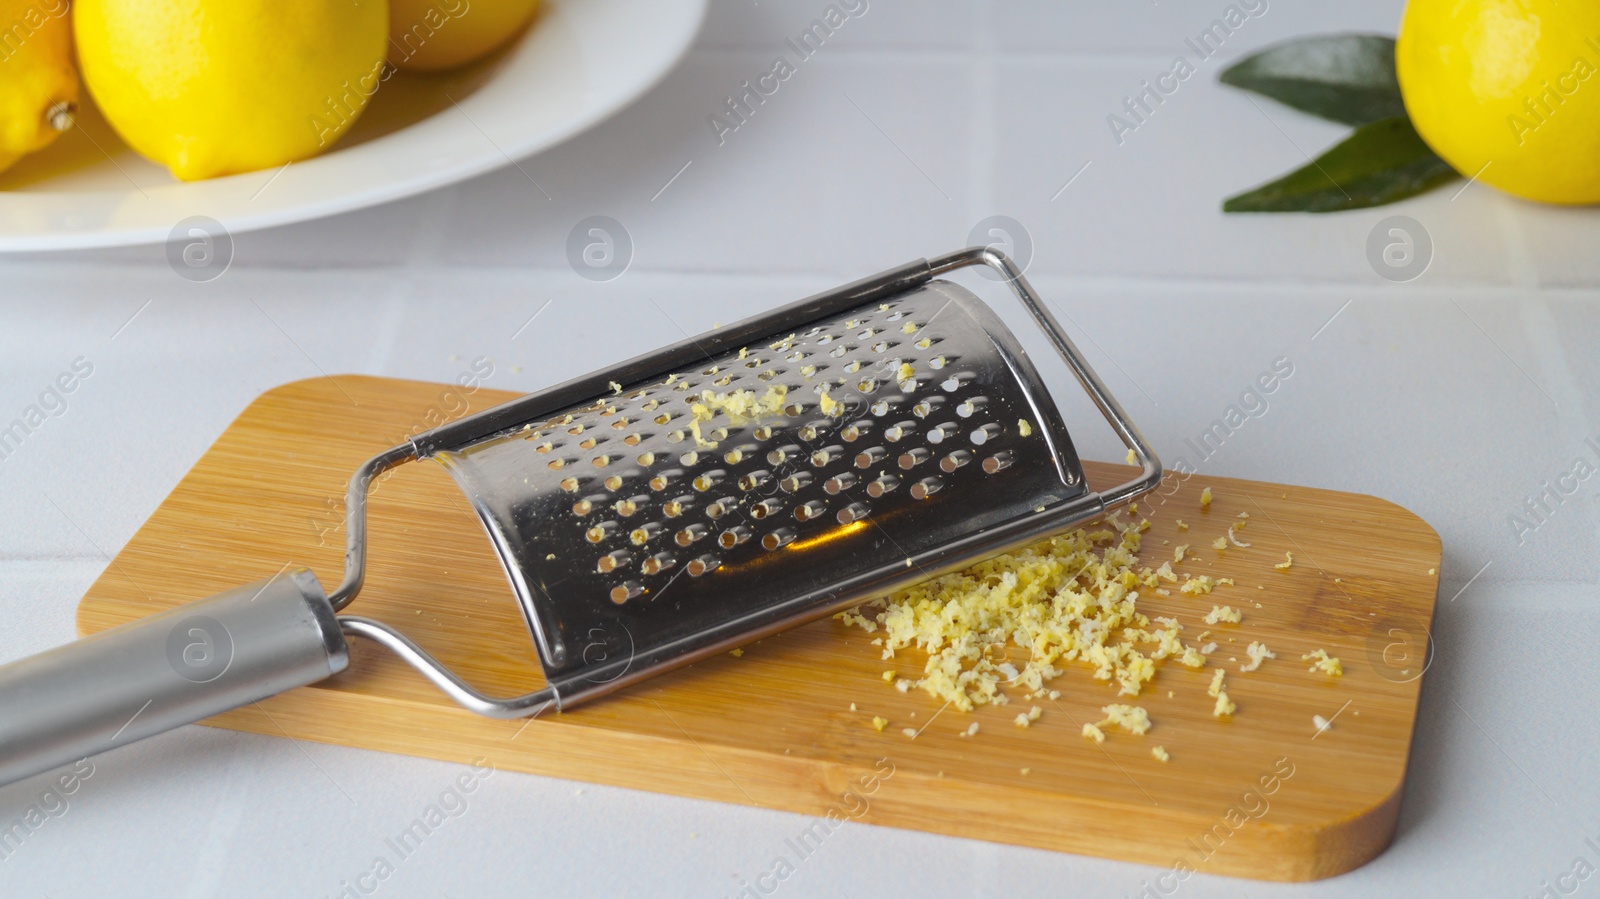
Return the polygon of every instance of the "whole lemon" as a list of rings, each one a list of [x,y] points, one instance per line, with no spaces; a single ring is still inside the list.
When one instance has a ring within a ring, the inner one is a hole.
[[[90,93],[120,136],[136,151],[168,166],[180,179],[193,180],[284,165],[322,152],[345,132],[381,84],[388,9],[383,0],[78,0],[74,17],[80,64]]]
[[[390,0],[389,61],[398,68],[413,71],[435,71],[453,68],[483,57],[504,44],[525,28],[537,11],[540,0]]]
[[[0,170],[4,170],[24,155],[45,147],[72,124],[72,113],[78,99],[79,81],[72,63],[72,37],[68,0],[0,0],[0,91]]]
[[[1407,112],[1424,141],[1459,172],[1524,198],[1552,203],[1581,204],[1600,202],[1600,13],[1600,3],[1557,0],[1410,0],[1403,17],[1396,47],[1396,70]]]

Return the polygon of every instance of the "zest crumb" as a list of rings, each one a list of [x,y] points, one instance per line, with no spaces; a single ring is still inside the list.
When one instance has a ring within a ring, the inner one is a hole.
[[[1232,716],[1237,710],[1236,704],[1230,700],[1226,691],[1219,691],[1213,710],[1214,717]]]
[[[1097,727],[1117,726],[1134,735],[1143,735],[1150,729],[1151,723],[1146,710],[1140,707],[1123,704],[1113,703],[1103,707],[1101,712],[1108,717],[1098,723]]]
[[[915,739],[918,734],[917,730],[909,727],[902,729],[902,733],[908,738]]]
[[[608,383],[609,387],[613,390],[616,395],[621,395],[623,391],[622,386],[616,381],[609,381]]]
[[[1202,490],[1200,501],[1201,509],[1209,509],[1213,499],[1211,487],[1207,487]]]
[[[1208,695],[1212,697],[1216,697],[1224,690],[1225,674],[1224,669],[1219,668],[1214,670],[1214,675],[1212,680],[1208,686]]]
[[[1031,767],[1024,767],[1019,770],[1021,775],[1025,776],[1031,773]]]
[[[1224,550],[1228,548],[1228,539],[1225,537],[1219,537],[1211,543],[1211,547],[1217,550]]]
[[[903,334],[914,334],[918,329],[917,325],[913,322],[908,321],[901,328]]]
[[[980,728],[978,722],[973,722],[963,731],[958,732],[958,737],[970,737],[974,736],[978,733]]]
[[[1293,561],[1292,552],[1285,551],[1285,561],[1274,565],[1275,568],[1281,570],[1287,570],[1292,567]]]
[[[1313,661],[1309,670],[1314,672],[1319,670],[1331,676],[1342,676],[1342,666],[1339,658],[1329,656],[1325,650],[1320,648],[1302,656],[1302,660]]]
[[[1427,572],[1429,576],[1433,576],[1437,574],[1437,568],[1430,568]]]
[[[1263,643],[1252,641],[1245,651],[1250,660],[1240,667],[1241,672],[1251,672],[1257,670],[1265,659],[1277,658],[1275,654],[1266,647]]]
[[[850,711],[855,712],[857,711],[857,707],[856,703],[851,702],[849,707]]]
[[[1189,544],[1181,544],[1174,548],[1173,564],[1181,563],[1184,559],[1187,552],[1190,546]],[[1170,573],[1170,568],[1166,570]]]
[[[837,417],[842,413],[843,409],[842,404],[832,398],[828,393],[825,386],[819,392],[819,407],[822,413],[830,417]]]
[[[1030,423],[1025,419],[1019,419],[1018,424],[1019,432],[1022,437],[1030,437],[1033,433],[1033,429]]]
[[[1331,728],[1331,721],[1322,717],[1320,714],[1313,715],[1313,723],[1316,728],[1318,733],[1325,731]]]
[[[742,657],[744,653],[743,648],[736,648],[731,650],[729,654],[736,658]]]
[[[1187,595],[1209,595],[1220,582],[1206,575],[1198,575],[1188,579],[1180,586],[1180,592]]]
[[[1174,520],[1179,531],[1187,531],[1190,526],[1180,519]]]
[[[1163,746],[1158,745],[1151,748],[1151,755],[1157,760],[1164,763],[1169,761],[1170,757],[1169,753],[1165,750]]]
[[[1135,451],[1131,448],[1129,448],[1126,454],[1125,459],[1126,464],[1133,465],[1137,463],[1137,457]]]
[[[1105,735],[1101,729],[1094,724],[1086,723],[1082,726],[1081,733],[1083,737],[1090,739],[1097,743],[1103,743],[1105,740]]]
[[[875,730],[879,732],[883,731],[890,722],[886,719],[881,717],[875,716],[871,723]]]
[[[1027,727],[1034,721],[1038,720],[1042,714],[1042,709],[1038,706],[1032,706],[1030,710],[1026,713],[1018,714],[1014,720],[1016,726],[1023,727]]]
[[[1250,548],[1252,544],[1239,540],[1236,531],[1243,526],[1243,522],[1237,523],[1226,532],[1227,539],[1235,546],[1241,548]]]
[[[1204,624],[1215,625],[1219,623],[1240,623],[1242,616],[1241,612],[1233,607],[1224,605],[1225,606],[1214,606],[1204,619]]]
[[[908,363],[902,363],[898,368],[896,374],[896,381],[902,382],[914,379],[915,371],[912,365]]]

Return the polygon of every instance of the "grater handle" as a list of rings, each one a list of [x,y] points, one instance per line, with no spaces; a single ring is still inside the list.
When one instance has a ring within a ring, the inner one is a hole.
[[[306,569],[298,569],[157,614],[0,667],[0,786],[328,677],[348,667],[348,653],[331,605],[315,577]]]

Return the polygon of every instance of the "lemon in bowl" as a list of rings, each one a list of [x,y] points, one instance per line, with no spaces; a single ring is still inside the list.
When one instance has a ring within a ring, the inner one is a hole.
[[[388,20],[388,0],[166,0],[154,4],[137,0],[76,0],[73,18],[82,75],[96,103],[123,141],[144,156],[166,165],[178,178],[188,181],[280,166],[321,153],[346,132],[382,83]]]

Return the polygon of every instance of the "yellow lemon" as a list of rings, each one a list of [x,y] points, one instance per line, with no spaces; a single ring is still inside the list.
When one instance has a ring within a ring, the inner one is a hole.
[[[193,180],[278,166],[315,155],[330,146],[350,126],[382,82],[387,9],[383,0],[77,0],[74,17],[81,69],[90,92],[117,133],[138,152],[169,167],[180,179]]]
[[[507,42],[525,28],[537,11],[540,0],[390,0],[389,61],[400,69],[415,71],[435,71],[453,68],[483,57]]]
[[[72,37],[68,0],[0,0],[0,91],[0,170],[4,170],[24,155],[43,148],[70,126],[80,87],[72,62]]]
[[[1410,0],[1403,17],[1396,46],[1396,67],[1406,109],[1422,139],[1458,171],[1520,197],[1552,203],[1581,204],[1600,202],[1600,3],[1557,0]]]

